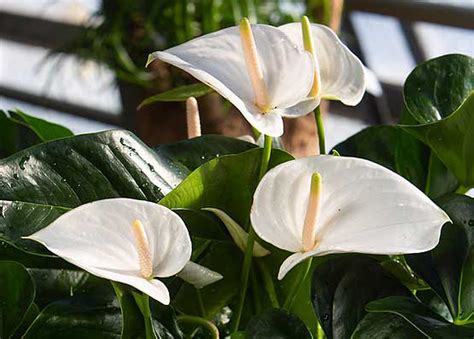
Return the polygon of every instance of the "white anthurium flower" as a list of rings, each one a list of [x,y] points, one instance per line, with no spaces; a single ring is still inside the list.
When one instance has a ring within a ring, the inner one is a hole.
[[[228,214],[221,210],[216,208],[203,208],[202,210],[211,212],[217,216],[223,223],[227,229],[232,238],[238,247],[245,253],[246,248],[247,246],[248,234],[236,221],[231,218]],[[262,257],[267,255],[271,253],[256,241],[255,240],[253,248],[253,253],[252,253],[254,257]]]
[[[133,286],[163,304],[169,304],[170,298],[168,288],[158,278],[169,277],[180,273],[188,264],[192,250],[191,240],[185,224],[177,214],[167,208],[152,202],[122,198],[95,201],[78,207],[62,215],[48,226],[25,238],[40,242],[56,255],[94,275]],[[204,281],[209,281],[208,277],[204,276]],[[216,276],[210,280],[216,281]]]
[[[308,98],[313,84],[314,66],[312,55],[294,44],[282,29],[266,25],[250,25],[245,18],[239,27],[232,27],[208,34],[172,48],[150,54],[147,65],[157,59],[164,61],[183,70],[209,86],[232,103],[257,130],[274,138],[283,134],[283,117],[295,117],[307,114],[318,106],[319,98]]]
[[[261,239],[279,248],[294,253],[285,260],[280,268],[278,279],[283,279],[289,270],[308,257],[351,252],[357,253],[393,255],[428,251],[437,245],[443,224],[450,220],[446,213],[438,207],[426,196],[406,179],[379,165],[363,159],[331,156],[317,156],[290,161],[275,167],[267,173],[257,187],[251,212],[251,221],[255,231]]]
[[[344,44],[338,37],[336,33],[326,26],[318,24],[310,24],[307,18],[303,17],[302,23],[290,23],[279,27],[292,41],[295,45],[308,51],[312,54],[315,60],[315,65],[314,80],[311,95],[315,97],[332,100],[338,100],[349,106],[355,106],[360,102],[366,89],[366,77],[363,64]]]

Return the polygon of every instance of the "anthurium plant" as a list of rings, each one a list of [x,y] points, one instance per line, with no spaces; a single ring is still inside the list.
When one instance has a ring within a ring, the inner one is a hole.
[[[201,135],[197,102],[191,95],[210,91],[199,84],[160,94],[165,100],[187,100],[189,140],[150,148],[129,131],[115,130],[75,136],[67,128],[32,117],[20,111],[0,113],[0,338],[423,338],[474,338],[474,199],[465,193],[474,186],[474,59],[463,55],[447,55],[422,63],[408,76],[404,88],[404,108],[398,125],[368,127],[326,153],[324,124],[319,107],[321,99],[339,100],[348,105],[357,105],[365,91],[366,70],[358,58],[326,27],[309,23],[305,17],[301,22],[278,27],[243,23],[150,55],[149,62],[167,62],[187,72],[232,103],[256,130],[256,136],[239,139],[216,135]],[[282,118],[314,114],[319,136],[319,155],[296,159],[283,149],[278,137],[284,133]],[[31,137],[27,145],[15,143],[18,132],[27,130]]]

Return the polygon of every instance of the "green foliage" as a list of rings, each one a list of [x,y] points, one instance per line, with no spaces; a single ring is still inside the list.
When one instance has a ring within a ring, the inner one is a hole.
[[[474,271],[473,267],[474,259],[474,199],[463,195],[452,194],[439,199],[438,203],[449,215],[454,223],[448,223],[443,227],[440,241],[437,247],[430,252],[406,256],[410,265],[431,287],[443,300],[447,305],[453,319],[457,322],[474,321]]]
[[[0,261],[0,325],[0,334],[2,338],[8,338],[14,334],[16,330],[22,323],[33,302],[35,294],[35,289],[31,277],[23,266],[15,262],[5,261]]]
[[[302,321],[297,317],[281,309],[272,309],[274,310],[269,310],[253,318],[249,323],[246,329],[245,339],[252,339],[267,338],[270,339],[290,339],[295,338],[306,339],[310,339],[313,337]]]
[[[408,77],[404,87],[405,106],[416,122],[411,127],[403,126],[405,130],[416,137],[430,147],[439,158],[455,175],[462,184],[467,187],[474,186],[474,137],[474,132],[472,128],[474,121],[474,63],[473,58],[466,56],[453,54],[440,57],[426,62],[418,66]]]
[[[219,208],[247,230],[254,191],[258,183],[263,150],[256,145],[232,138],[209,135],[151,149],[128,131],[110,131],[73,137],[69,130],[19,112],[0,112],[0,153],[7,158],[0,159],[0,337],[49,338],[160,338],[209,337],[202,323],[178,322],[175,312],[189,321],[201,316],[217,325],[222,336],[234,338],[321,338],[321,326],[327,338],[472,338],[474,334],[474,198],[454,193],[473,185],[473,130],[472,58],[451,55],[432,60],[415,68],[405,84],[405,106],[399,125],[369,127],[335,147],[340,154],[370,159],[400,174],[426,193],[450,216],[452,222],[444,225],[438,245],[429,252],[395,257],[348,254],[315,258],[291,308],[279,309],[306,267],[299,265],[280,282],[276,279],[279,266],[289,254],[257,239],[271,253],[266,257],[253,259],[241,323],[236,332],[229,333],[238,304],[243,261],[243,253],[220,220],[203,208]],[[97,278],[54,256],[41,245],[22,238],[46,226],[62,214],[82,204],[110,197],[127,197],[156,202],[175,210],[185,222],[193,241],[192,260],[224,275],[223,280],[199,290],[175,277],[164,279],[171,293],[171,306],[165,306],[144,296],[131,287]],[[279,149],[272,149],[269,168],[293,159],[291,155]],[[28,129],[34,138],[22,145],[16,142],[17,128]],[[111,11],[118,6],[147,9],[143,2],[128,4],[105,2],[104,9]],[[190,94],[189,87],[167,94],[167,100],[179,100]],[[170,13],[184,19],[183,2],[176,2]],[[215,1],[205,1],[210,17],[217,14]],[[120,62],[133,70],[133,59],[122,53]],[[191,26],[188,31],[174,32],[176,40],[193,33],[195,27]],[[203,20],[203,29],[214,30],[214,18]],[[240,7],[249,13],[257,13],[245,0]],[[166,11],[168,5],[156,1],[152,8]],[[119,52],[123,43],[110,36]],[[106,21],[98,29],[108,31],[110,21]],[[118,18],[124,13],[108,14]],[[201,85],[192,90],[205,91]],[[169,13],[164,13],[163,26]]]
[[[205,85],[206,84],[198,83],[197,84],[187,85],[175,88],[171,90],[154,95],[144,100],[138,107],[138,109],[156,102],[173,102],[186,101],[190,97],[199,97],[212,92],[212,89]]]

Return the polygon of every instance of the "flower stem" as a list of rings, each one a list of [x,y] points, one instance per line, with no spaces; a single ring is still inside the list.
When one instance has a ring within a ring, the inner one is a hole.
[[[205,315],[205,309],[203,301],[202,296],[200,289],[195,288],[196,293],[199,307],[200,316],[204,317]]]
[[[145,327],[146,339],[154,339],[155,337],[153,327],[151,314],[148,295],[144,294],[137,293],[133,293],[133,296],[137,305],[139,308],[142,314],[144,319]]]
[[[318,136],[319,150],[319,154],[326,154],[325,139],[324,125],[323,123],[322,114],[320,109],[320,105],[315,109],[314,113],[317,127]]]
[[[195,324],[206,328],[210,333],[212,338],[214,339],[218,339],[220,338],[219,331],[215,324],[210,321],[200,317],[185,315],[181,315],[176,317],[177,321],[180,322],[185,322]]]
[[[293,285],[289,293],[286,298],[284,303],[283,308],[288,310],[289,311],[290,311],[294,300],[300,291],[303,285],[310,270],[312,262],[312,257],[310,257],[306,260],[305,265],[300,272],[300,273],[297,278],[293,280]]]
[[[253,249],[256,236],[255,232],[251,224],[249,226],[249,232],[245,251],[243,265],[242,269],[241,284],[241,288],[239,302],[238,307],[236,313],[235,320],[232,332],[237,332],[239,327],[241,317],[243,309],[248,285],[249,276],[252,259]],[[264,135],[264,147],[261,162],[259,174],[259,182],[267,171],[271,153],[272,143],[272,139],[270,136]]]
[[[264,285],[264,286],[266,290],[272,307],[276,308],[280,308],[280,304],[279,303],[278,298],[274,284],[271,276],[269,271],[267,267],[262,260],[256,260],[257,265],[260,271]]]

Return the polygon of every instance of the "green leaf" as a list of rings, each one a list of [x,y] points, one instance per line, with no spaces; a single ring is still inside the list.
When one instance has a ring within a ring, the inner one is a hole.
[[[262,338],[271,339],[292,339],[296,338],[301,339],[311,339],[312,335],[301,320],[294,315],[282,309],[271,309],[252,318],[247,325],[245,337],[247,339],[258,339]]]
[[[0,110],[0,158],[13,154],[17,151],[17,142],[16,137],[17,137],[15,129],[16,128],[15,123],[10,120],[6,112]]]
[[[36,297],[35,301],[41,309],[50,303],[57,301],[80,295],[95,296],[100,295],[101,299],[113,300],[114,296],[109,281],[94,276],[82,270],[76,269],[46,269],[34,268],[28,270],[34,282],[36,289]]]
[[[474,337],[474,328],[470,328],[465,326],[458,326],[448,322],[429,308],[412,298],[392,296],[386,298],[370,302],[366,308],[368,312],[385,313],[395,314],[401,317],[420,332],[429,338],[446,338],[469,339]]]
[[[472,58],[467,56],[454,54],[444,56],[430,60],[418,66],[407,78],[404,88],[405,105],[417,124],[402,126],[406,131],[416,137],[430,147],[444,164],[453,172],[456,177],[464,186],[469,187],[474,185],[474,158],[470,155],[474,154],[474,133],[472,127],[474,123],[474,96],[473,92],[474,82],[474,63]]]
[[[13,261],[0,261],[0,333],[0,337],[4,338],[8,338],[15,333],[16,329],[21,325],[26,315],[34,300],[35,294],[35,288],[31,277],[23,266]]]
[[[199,97],[214,91],[209,87],[201,82],[196,84],[188,85],[178,87],[171,90],[154,95],[142,101],[138,107],[138,110],[144,106],[149,105],[156,102],[175,102],[184,101],[190,97]]]
[[[10,111],[10,119],[15,122],[29,128],[44,142],[62,138],[72,136],[73,134],[68,128],[36,117],[31,116],[25,113],[18,109],[14,111]]]
[[[29,235],[48,224],[67,210],[88,202],[106,198],[125,197],[153,201],[157,201],[174,188],[187,174],[187,170],[177,166],[166,158],[161,157],[145,145],[130,132],[116,130],[92,134],[76,136],[44,143],[22,151],[0,161],[0,234],[0,238],[24,250],[42,254],[50,253],[32,241],[23,240],[19,237]]]
[[[8,156],[13,154],[19,150],[36,144],[40,142],[48,141],[73,135],[73,133],[68,129],[62,126],[29,115],[17,109],[17,110],[7,112],[0,110],[0,158]]]
[[[381,267],[376,260],[366,256],[352,255],[330,259],[315,268],[313,273],[312,290],[312,303],[327,338],[348,338],[365,315],[365,305],[370,301],[390,295],[402,295],[409,296],[410,292],[398,281]]]
[[[177,187],[160,201],[161,204],[170,208],[187,208],[198,210],[207,207],[217,208],[224,211],[242,226],[247,225],[253,194],[258,183],[258,178],[262,153],[262,149],[258,148],[235,155],[229,155],[217,158],[207,162],[193,172]],[[269,168],[294,158],[290,155],[280,150],[272,150]]]
[[[196,169],[208,161],[221,156],[240,153],[244,152],[257,147],[256,145],[245,141],[220,135],[204,135],[202,136],[177,142],[175,143],[158,146],[155,150],[158,155],[166,157],[172,160],[173,162],[183,166],[192,171]]]
[[[427,337],[414,328],[416,327],[411,326],[402,318],[396,315],[388,313],[368,313],[357,326],[351,337],[353,339],[408,339],[424,339]]]
[[[36,318],[39,315],[40,311],[38,307],[35,303],[32,303],[28,309],[23,320],[23,321],[20,326],[16,330],[14,338],[19,337],[25,333],[32,323]]]
[[[334,147],[340,155],[357,157],[367,159],[377,163],[398,173],[406,178],[423,191],[426,180],[426,169],[428,165],[429,150],[421,143],[407,133],[395,126],[373,126],[367,128],[356,134]]]
[[[447,212],[454,223],[446,223],[443,227],[439,243],[436,248],[428,252],[405,256],[409,264],[417,274],[421,276],[446,303],[454,320],[461,322],[468,320],[474,313],[474,226],[474,198],[463,195],[453,194],[439,199],[437,204]]]
[[[127,339],[138,338],[145,338],[145,323],[141,312],[135,301],[133,294],[128,290],[130,289],[126,286],[115,282],[111,282],[120,305],[122,317],[122,325],[121,338]]]
[[[111,303],[104,303],[102,300],[89,297],[87,299],[83,298],[73,298],[53,303],[44,308],[25,334],[23,338],[28,339],[81,339],[85,338],[92,339],[106,339],[110,338],[117,339],[121,338],[121,326],[122,321],[120,308]]]
[[[239,291],[241,270],[242,265],[243,255],[239,249],[233,243],[214,243],[209,248],[205,254],[196,262],[204,266],[223,275],[223,279],[213,284],[207,286],[199,290],[204,302],[204,317],[211,318],[221,310],[225,306],[229,304]],[[174,299],[174,306],[181,312],[187,314],[201,316],[199,312],[198,303],[197,291],[191,284],[182,284]]]

